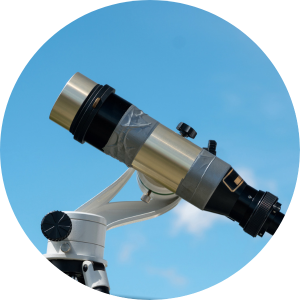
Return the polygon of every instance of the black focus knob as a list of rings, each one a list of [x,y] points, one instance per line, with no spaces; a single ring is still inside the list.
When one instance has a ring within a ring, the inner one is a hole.
[[[43,218],[43,219],[41,223],[41,229],[44,236],[48,239],[52,241],[59,241],[63,240],[68,237],[71,232],[72,228],[72,224],[71,220],[68,215],[60,211],[54,211],[49,213]]]
[[[176,128],[180,133],[183,137],[189,137],[193,139],[196,137],[197,133],[193,128],[186,124],[182,122],[180,122],[177,126]]]
[[[216,155],[216,151],[217,143],[215,140],[209,140],[208,145],[208,147],[206,148],[202,148],[210,152],[211,154]]]

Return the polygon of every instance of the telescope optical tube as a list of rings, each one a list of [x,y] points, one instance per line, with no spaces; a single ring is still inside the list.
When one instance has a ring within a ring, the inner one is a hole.
[[[268,192],[258,191],[248,185],[231,166],[216,156],[166,127],[140,110],[129,102],[115,94],[115,90],[108,85],[100,85],[81,74],[77,72],[65,86],[54,105],[50,115],[50,119],[68,130],[74,135],[74,139],[81,143],[87,142],[98,149],[153,179],[200,209],[223,215],[239,223],[245,231],[252,236],[262,236],[266,232],[274,234],[284,216],[280,211],[281,206],[277,197]]]

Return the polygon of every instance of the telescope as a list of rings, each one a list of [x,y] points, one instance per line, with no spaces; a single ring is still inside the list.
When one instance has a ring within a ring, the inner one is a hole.
[[[217,141],[210,140],[207,147],[200,147],[190,141],[198,134],[191,126],[182,122],[177,125],[175,132],[160,123],[126,100],[117,95],[114,88],[108,85],[101,85],[77,72],[67,83],[54,105],[50,115],[51,120],[71,132],[75,140],[81,143],[88,143],[104,153],[122,162],[129,168],[114,184],[73,212],[53,212],[45,216],[42,222],[42,231],[49,240],[46,257],[55,265],[67,274],[76,274],[77,280],[94,288],[96,280],[100,291],[109,292],[109,286],[105,271],[106,262],[102,259],[95,261],[88,255],[78,256],[78,252],[68,256],[68,251],[64,252],[62,248],[75,247],[70,244],[72,234],[82,236],[88,235],[90,239],[99,239],[99,231],[103,239],[98,243],[104,246],[105,226],[109,229],[118,226],[155,217],[170,210],[182,199],[203,210],[222,215],[238,223],[246,233],[253,237],[262,236],[267,232],[273,236],[284,217],[278,198],[270,192],[257,190],[246,183],[244,179],[229,164],[218,157],[216,151]],[[114,203],[108,203],[125,184],[135,170],[137,173],[137,181],[143,193],[140,202],[131,202],[126,207],[126,202],[113,209]],[[84,268],[88,270],[89,265],[93,265],[90,275],[85,274]],[[87,223],[94,223],[92,227],[86,228],[92,224],[78,225],[83,219]],[[71,266],[71,261],[77,263],[78,267]],[[73,271],[77,268],[78,272]]]

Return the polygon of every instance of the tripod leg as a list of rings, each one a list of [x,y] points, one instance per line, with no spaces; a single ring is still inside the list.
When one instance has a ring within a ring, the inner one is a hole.
[[[104,265],[100,263],[94,263],[90,261],[84,261],[82,265],[82,270],[84,278],[85,284],[85,285],[90,287],[96,290],[109,294],[110,289],[106,272]]]

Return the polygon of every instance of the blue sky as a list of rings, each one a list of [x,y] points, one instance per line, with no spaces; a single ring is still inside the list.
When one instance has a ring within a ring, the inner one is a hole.
[[[278,196],[286,212],[294,190],[298,169],[299,146],[297,124],[293,106],[283,82],[273,65],[259,48],[247,36],[225,21],[213,15],[195,8],[174,3],[150,1],[120,4],[99,10],[80,18],[63,29],[50,39],[34,56],[23,71],[11,95],[4,118],[1,142],[1,162],[4,181],[8,197],[17,218],[25,232],[41,253],[45,253],[47,242],[40,230],[40,222],[45,214],[53,210],[74,210],[110,184],[126,170],[126,166],[86,144],[82,145],[74,140],[71,134],[49,120],[50,111],[60,91],[71,76],[78,71],[97,82],[114,86],[117,94],[126,99],[163,124],[174,130],[181,120],[196,128],[198,134],[194,142],[200,146],[206,146],[209,139],[215,139],[218,143],[217,152],[219,157],[232,165],[248,183],[261,190],[267,190]],[[165,215],[155,219],[114,229],[107,233],[105,255],[109,265],[107,269],[112,294],[121,296],[147,298],[169,298],[190,294],[212,286],[232,275],[254,258],[270,239],[268,235],[255,239],[244,233],[239,225],[219,216],[203,212],[183,201],[177,207]],[[115,200],[138,200],[141,194],[134,176]]]

